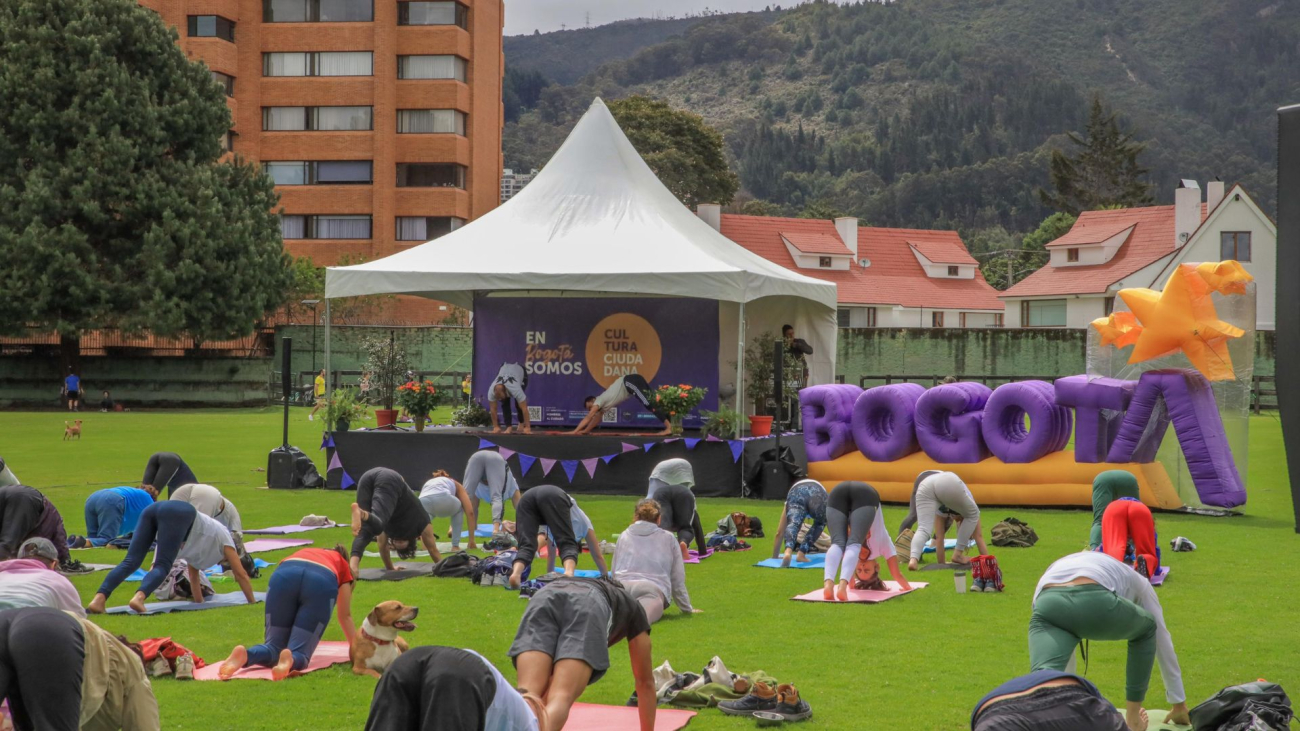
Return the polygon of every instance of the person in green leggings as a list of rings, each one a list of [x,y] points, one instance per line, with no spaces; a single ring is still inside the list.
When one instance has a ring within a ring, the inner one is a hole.
[[[1044,573],[1035,591],[1028,634],[1031,670],[1047,669],[1073,672],[1075,648],[1084,640],[1128,641],[1126,681],[1126,721],[1131,731],[1144,731],[1149,723],[1143,706],[1153,666],[1158,657],[1167,700],[1173,706],[1165,722],[1188,724],[1189,718],[1180,668],[1158,599],[1148,579],[1117,559],[1101,552],[1081,552],[1056,560]]]
[[[1136,478],[1132,473],[1122,470],[1109,470],[1101,473],[1094,479],[1092,497],[1093,517],[1088,546],[1089,550],[1099,550],[1102,545],[1102,521],[1105,510],[1111,503],[1120,498],[1127,497],[1139,499],[1139,486]]]

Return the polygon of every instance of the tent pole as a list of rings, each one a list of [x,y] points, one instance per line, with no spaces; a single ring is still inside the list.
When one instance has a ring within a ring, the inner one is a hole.
[[[739,309],[738,330],[738,350],[736,378],[735,409],[738,415],[742,413],[743,374],[745,333],[745,303],[741,301]],[[742,429],[739,417],[736,423],[736,438],[740,438]]]
[[[324,317],[325,321],[324,358],[324,367],[326,371],[328,381],[333,381],[333,374],[330,368],[330,330],[331,315],[330,312],[330,300],[326,298]],[[335,384],[331,383],[331,392]]]

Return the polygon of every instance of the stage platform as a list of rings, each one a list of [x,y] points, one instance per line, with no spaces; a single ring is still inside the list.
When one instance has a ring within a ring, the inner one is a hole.
[[[701,497],[755,497],[784,499],[785,494],[763,495],[756,482],[763,453],[776,448],[776,437],[750,438],[734,441],[706,441],[688,432],[685,439],[620,433],[577,436],[563,432],[535,432],[531,434],[493,434],[488,430],[438,427],[419,433],[402,429],[337,432],[330,435],[335,447],[328,449],[327,464],[337,465],[327,472],[327,487],[336,489],[342,486],[344,472],[354,481],[371,468],[382,466],[396,470],[417,490],[435,469],[444,469],[455,479],[461,481],[468,458],[481,448],[503,448],[509,451],[509,462],[522,488],[552,483],[572,493],[645,495],[649,473],[662,460],[680,457],[693,463],[696,482],[695,493]],[[807,470],[802,434],[782,435],[781,446],[790,448],[800,468]],[[594,478],[582,462],[595,467]],[[756,485],[746,490],[746,480]],[[549,472],[543,471],[553,459]]]

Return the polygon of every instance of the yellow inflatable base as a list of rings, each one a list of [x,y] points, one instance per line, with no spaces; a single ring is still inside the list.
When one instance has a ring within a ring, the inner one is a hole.
[[[1076,463],[1073,450],[1056,452],[1029,464],[1008,464],[993,456],[975,464],[939,464],[921,451],[892,462],[873,462],[856,450],[835,460],[809,463],[809,476],[821,482],[829,489],[843,481],[864,481],[875,487],[883,501],[909,503],[916,475],[925,470],[953,471],[963,479],[979,505],[1092,507],[1092,482],[1097,475],[1106,470],[1126,470],[1138,479],[1141,500],[1151,508],[1174,509],[1184,507],[1163,465],[1157,462],[1145,464]]]

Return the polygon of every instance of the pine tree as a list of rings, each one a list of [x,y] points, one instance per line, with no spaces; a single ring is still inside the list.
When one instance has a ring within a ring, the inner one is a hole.
[[[1075,216],[1084,211],[1106,207],[1134,207],[1152,204],[1151,184],[1144,179],[1148,170],[1139,165],[1138,158],[1145,148],[1145,143],[1135,142],[1133,133],[1121,131],[1116,113],[1105,108],[1097,94],[1093,96],[1085,138],[1069,133],[1070,141],[1079,149],[1073,158],[1059,151],[1053,151],[1050,162],[1050,172],[1054,193],[1039,188],[1039,197],[1045,205]]]

